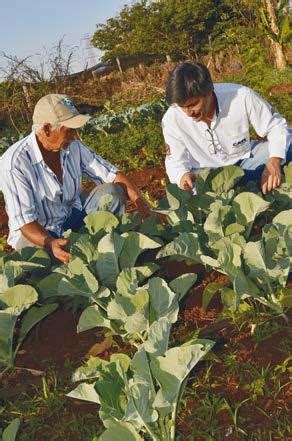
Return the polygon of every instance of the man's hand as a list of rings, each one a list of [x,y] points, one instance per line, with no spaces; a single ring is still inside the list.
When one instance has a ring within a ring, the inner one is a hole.
[[[52,237],[45,229],[45,228],[36,221],[35,221],[21,227],[21,231],[25,238],[29,240],[33,244],[37,246],[46,248],[55,258],[59,260],[65,264],[68,264],[71,256],[68,252],[63,249],[67,244],[69,242],[65,239]]]
[[[56,238],[51,238],[45,241],[45,248],[49,250],[57,260],[58,260],[65,264],[68,264],[71,256],[71,254],[63,249],[67,244],[68,240],[60,238],[54,239]]]
[[[194,174],[190,172],[186,172],[182,177],[180,181],[179,187],[189,192],[192,192],[193,190],[194,183],[196,178]]]
[[[134,202],[138,210],[141,215],[142,219],[146,218],[147,216],[154,215],[158,217],[162,223],[165,223],[165,217],[152,211],[152,207],[150,205],[142,196],[139,190],[136,185],[132,182],[130,180],[127,176],[120,172],[118,172],[114,181],[115,185],[116,184],[122,185],[130,201]]]
[[[262,174],[261,179],[261,189],[264,194],[271,191],[275,188],[279,186],[281,182],[281,167],[280,167],[282,159],[276,157],[272,157],[267,162]]]

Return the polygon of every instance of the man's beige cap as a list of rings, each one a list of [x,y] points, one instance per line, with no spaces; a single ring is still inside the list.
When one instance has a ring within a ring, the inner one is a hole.
[[[54,124],[58,123],[65,127],[72,128],[79,128],[85,124],[90,118],[90,115],[84,115],[80,114],[74,105],[70,97],[66,95],[60,94],[48,94],[40,99],[37,103],[34,109],[33,118],[33,124],[43,124],[47,123]]]

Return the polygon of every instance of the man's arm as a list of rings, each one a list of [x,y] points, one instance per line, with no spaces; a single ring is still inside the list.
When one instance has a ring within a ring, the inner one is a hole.
[[[36,221],[23,225],[20,229],[25,238],[31,242],[36,245],[44,248],[51,252],[54,257],[62,262],[66,264],[68,263],[71,255],[63,249],[68,242],[66,239],[58,238],[57,239],[50,236],[43,226]]]
[[[190,172],[191,166],[188,152],[183,142],[179,137],[179,127],[175,127],[171,126],[171,122],[164,118],[162,122],[162,129],[165,142],[166,151],[165,164],[167,174],[169,178],[170,182],[177,184],[179,187],[188,191],[192,191],[193,185],[195,179],[195,175]]]
[[[116,177],[114,181],[115,184],[118,184],[122,186],[129,200],[135,203],[138,210],[141,214],[143,218],[149,216],[151,213],[151,208],[148,203],[142,196],[139,190],[133,182],[124,174],[120,172],[117,172]]]
[[[90,179],[99,184],[101,178],[102,182],[119,184],[123,187],[128,199],[135,203],[139,212],[140,212],[143,218],[152,214],[150,205],[148,203],[142,196],[139,190],[129,178],[124,174],[118,171],[118,169],[98,155],[93,152],[80,142],[79,147],[81,152],[81,156],[82,164],[81,162],[83,176],[85,176]]]
[[[261,177],[261,189],[264,194],[279,186],[281,182],[281,164],[286,158],[286,152],[288,144],[288,128],[286,120],[279,113],[275,112],[268,102],[251,89],[247,89],[247,94],[246,103],[250,121],[253,127],[259,136],[263,137],[267,136],[269,149],[269,154],[270,158],[267,162]]]

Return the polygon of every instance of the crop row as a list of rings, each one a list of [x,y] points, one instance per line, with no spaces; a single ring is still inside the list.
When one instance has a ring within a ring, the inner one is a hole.
[[[292,291],[286,287],[292,263],[292,165],[285,168],[285,179],[280,188],[264,198],[252,184],[243,189],[239,186],[243,171],[233,165],[222,169],[202,171],[196,181],[196,196],[185,192],[172,185],[167,186],[167,197],[159,203],[157,211],[166,215],[170,223],[163,225],[153,216],[142,222],[138,214],[116,217],[105,210],[87,215],[84,228],[80,233],[67,232],[72,259],[69,265],[51,265],[50,256],[42,249],[30,248],[2,257],[1,265],[0,324],[0,362],[5,368],[13,365],[16,352],[26,335],[36,323],[56,309],[61,300],[67,298],[83,309],[77,328],[79,333],[98,326],[106,328],[114,335],[119,335],[135,349],[132,358],[125,354],[114,354],[108,362],[95,356],[73,374],[73,381],[79,383],[69,396],[100,403],[99,415],[106,429],[100,437],[101,441],[112,440],[117,436],[127,439],[140,440],[142,435],[154,440],[174,440],[177,407],[188,375],[193,367],[213,346],[213,341],[194,338],[180,347],[169,347],[169,338],[172,324],[178,319],[179,303],[196,281],[196,274],[185,274],[173,280],[163,280],[158,273],[165,260],[185,260],[205,265],[207,270],[213,268],[227,275],[226,282],[206,285],[203,300],[205,308],[215,292],[219,292],[225,309],[233,311],[243,305],[251,309],[256,301],[274,315],[284,315],[291,305]]]
[[[98,132],[99,131],[105,134],[114,133],[118,132],[124,129],[125,127],[138,126],[142,125],[150,119],[161,120],[163,114],[167,109],[167,104],[165,100],[161,100],[157,102],[146,103],[139,106],[126,108],[118,112],[111,110],[109,106],[106,106],[107,112],[91,119],[81,131],[81,133],[85,133],[94,131]]]

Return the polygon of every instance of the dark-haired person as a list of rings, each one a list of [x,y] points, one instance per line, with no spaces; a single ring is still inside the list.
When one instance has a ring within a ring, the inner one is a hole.
[[[9,148],[1,158],[0,188],[4,194],[6,210],[9,218],[9,231],[8,244],[18,250],[26,246],[46,247],[57,259],[67,264],[71,256],[65,249],[67,242],[61,235],[68,229],[78,231],[83,224],[84,217],[91,212],[103,208],[103,196],[110,195],[106,209],[118,215],[124,212],[127,197],[135,203],[143,217],[150,214],[149,206],[133,183],[114,166],[90,150],[79,140],[76,130],[88,121],[89,115],[80,115],[68,95],[49,94],[39,100],[34,108],[32,133]],[[82,177],[86,177],[98,185],[88,194],[82,193]]]
[[[281,165],[292,158],[291,136],[285,119],[278,113],[260,96],[250,88],[237,84],[221,83],[213,84],[209,71],[205,66],[199,63],[185,62],[178,65],[170,72],[166,88],[166,99],[171,105],[163,117],[162,126],[166,147],[166,170],[171,182],[188,191],[192,191],[196,174],[203,168],[215,168],[228,165],[239,165],[245,172],[244,181],[261,179],[261,188],[264,193],[268,192],[280,185],[281,177]],[[249,125],[251,125],[260,137],[267,137],[267,141],[250,141]]]

